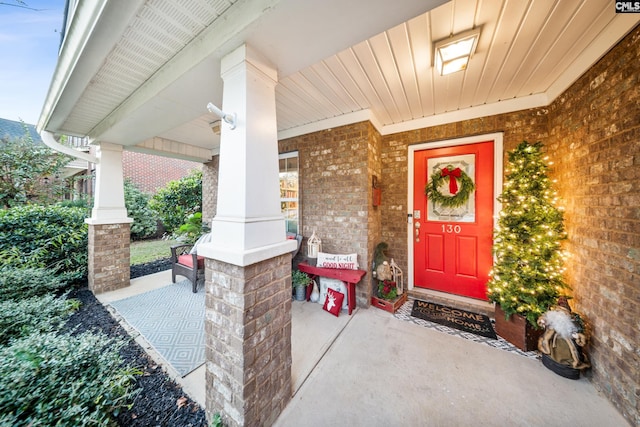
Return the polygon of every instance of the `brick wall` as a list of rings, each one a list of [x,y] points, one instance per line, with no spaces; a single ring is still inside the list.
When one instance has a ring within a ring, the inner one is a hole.
[[[125,179],[130,179],[141,191],[153,194],[157,189],[166,185],[169,181],[176,180],[188,175],[192,169],[198,169],[203,166],[199,163],[177,159],[129,151],[123,151],[123,174]]]
[[[357,253],[361,269],[368,269],[372,259],[372,249],[377,243],[374,229],[370,230],[369,223],[376,223],[375,217],[380,215],[371,208],[371,174],[377,172],[380,179],[379,166],[375,165],[379,144],[372,135],[377,132],[368,121],[310,134],[278,142],[280,153],[298,150],[300,166],[300,192],[301,232],[305,238],[301,252],[306,256],[306,240],[315,230],[322,241],[323,252],[334,253]],[[357,286],[356,298],[358,305],[365,306],[369,304],[371,289],[368,281],[366,285]]]
[[[208,415],[221,412],[225,426],[269,426],[273,424],[291,398],[291,257],[289,253],[244,267],[241,267],[206,258],[206,318],[205,322],[206,344],[206,380],[207,384],[206,407]]]
[[[98,294],[122,288],[130,285],[130,224],[109,224],[89,225],[88,230],[88,287],[94,294]]]
[[[360,305],[367,306],[369,305],[371,297],[377,289],[377,280],[371,275],[371,268],[376,246],[383,241],[382,236],[382,208],[379,206],[373,206],[373,176],[377,177],[377,183],[381,192],[386,184],[382,181],[384,174],[381,161],[382,137],[373,126],[369,124],[370,127],[368,149],[368,210],[367,220],[368,226],[367,249],[368,253],[367,264],[359,267],[368,271],[364,281],[367,285],[367,292],[362,294],[360,298],[366,298],[366,301],[360,301]]]
[[[219,155],[217,155],[209,162],[204,164],[202,169],[203,173],[202,204],[202,213],[203,221],[210,225],[212,220],[216,216],[217,197],[218,181],[219,159]]]
[[[550,108],[550,135],[548,149],[554,161],[559,193],[566,207],[565,222],[569,237],[567,248],[571,255],[567,269],[574,296],[572,303],[575,309],[585,315],[592,325],[592,342],[590,348],[593,381],[633,425],[640,425],[640,338],[640,145],[640,27],[638,27],[555,101]]]

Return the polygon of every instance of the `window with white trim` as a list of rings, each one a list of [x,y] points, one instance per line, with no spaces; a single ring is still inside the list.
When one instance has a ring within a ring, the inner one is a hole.
[[[298,234],[299,226],[299,170],[298,151],[284,153],[279,155],[279,171],[280,193],[281,211],[285,219],[286,231],[290,233]]]

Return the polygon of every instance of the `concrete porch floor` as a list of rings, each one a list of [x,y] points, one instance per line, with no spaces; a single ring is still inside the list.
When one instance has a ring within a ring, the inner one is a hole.
[[[376,308],[358,309],[350,316],[344,311],[337,318],[323,311],[319,304],[293,301],[292,306],[292,399],[276,422],[276,426],[316,426],[339,425],[362,426],[557,426],[568,425],[591,426],[629,426],[627,422],[587,379],[571,380],[559,376],[544,367],[540,361],[476,343],[397,319],[390,314]],[[171,284],[170,270],[133,280],[130,287],[97,296],[103,304]],[[181,379],[169,366],[165,369],[192,399],[204,406],[205,392],[205,365]],[[139,341],[157,362],[165,363],[144,341]]]

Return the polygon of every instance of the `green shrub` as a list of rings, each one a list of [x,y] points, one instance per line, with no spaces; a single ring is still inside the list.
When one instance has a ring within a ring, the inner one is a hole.
[[[58,273],[65,272],[74,274],[79,278],[86,277],[88,252],[87,247],[88,240],[87,225],[84,221],[87,214],[86,209],[53,205],[47,206],[30,205],[16,207],[0,211],[0,266],[8,265],[20,268],[29,267],[39,267],[51,269]]]
[[[139,190],[131,181],[127,180],[124,183],[124,189],[125,205],[127,210],[128,216],[134,220],[131,226],[131,235],[132,239],[142,239],[154,235],[157,231],[157,218],[153,211],[149,208],[148,204],[150,196]]]
[[[33,333],[42,333],[54,331],[71,314],[73,310],[78,308],[79,300],[69,300],[65,298],[57,298],[52,295],[44,295],[46,296],[34,297],[17,301],[4,301],[0,302],[0,345],[6,345],[11,339],[15,339],[29,335]]]
[[[68,284],[62,280],[53,271],[42,268],[30,268],[20,269],[5,266],[0,269],[0,302],[7,301],[15,301],[36,296],[42,296],[48,294],[53,294],[62,289]]]
[[[66,192],[65,180],[48,177],[55,177],[71,159],[70,157],[56,152],[44,145],[34,143],[32,135],[27,125],[22,123],[24,131],[23,136],[16,138],[1,137],[0,142],[0,163],[2,167],[2,179],[0,179],[0,205],[5,208],[32,203],[49,203]]]
[[[90,211],[93,205],[93,200],[88,197],[83,197],[72,200],[64,200],[56,203],[56,205],[64,207],[74,207],[81,208],[85,210],[87,216],[90,216]]]
[[[167,232],[174,232],[178,230],[180,226],[186,222],[189,215],[201,211],[202,195],[202,171],[198,170],[193,170],[190,175],[179,180],[170,181],[166,186],[158,190],[156,194],[152,197],[149,203],[149,207],[156,212],[162,221]]]
[[[76,336],[49,334],[36,334],[14,341],[8,346],[0,349],[0,399],[0,425],[23,426],[102,426],[114,425],[113,415],[126,405],[133,395],[132,386],[133,375],[139,373],[121,366],[122,362],[118,352],[124,342],[111,340],[104,336],[87,333]]]
[[[178,241],[186,243],[193,244],[205,233],[209,231],[209,228],[204,226],[202,220],[202,216],[201,212],[195,212],[197,213],[188,216],[186,223],[181,225],[178,231],[173,234],[173,237]]]

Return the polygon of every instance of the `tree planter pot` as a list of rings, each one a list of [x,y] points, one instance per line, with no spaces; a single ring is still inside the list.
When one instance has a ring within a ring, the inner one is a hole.
[[[524,317],[517,314],[512,315],[509,320],[505,320],[505,314],[498,304],[495,308],[495,330],[497,334],[514,345],[518,348],[524,351],[530,351],[537,350],[538,339],[543,333],[543,329],[535,329]]]

